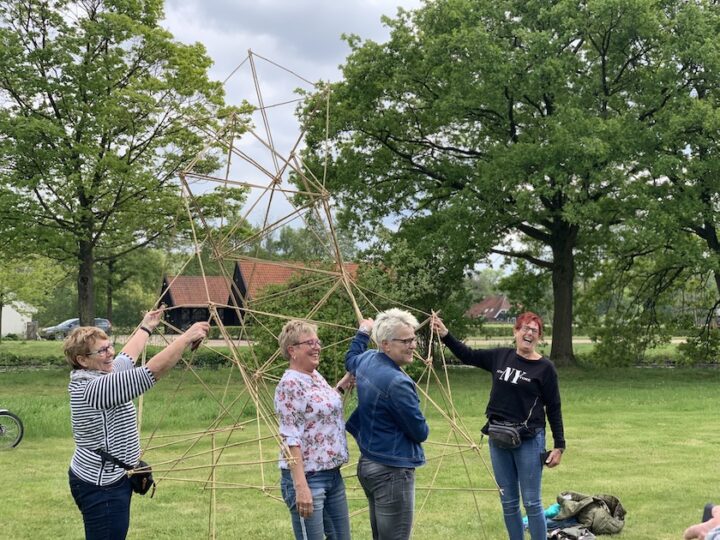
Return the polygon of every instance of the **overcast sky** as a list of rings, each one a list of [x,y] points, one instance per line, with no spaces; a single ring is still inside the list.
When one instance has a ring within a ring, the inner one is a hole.
[[[398,7],[412,9],[422,6],[420,0],[166,0],[164,26],[180,41],[187,43],[201,42],[214,62],[210,75],[213,80],[226,81],[226,102],[237,106],[244,99],[255,105],[258,101],[248,57],[248,49],[309,81],[338,81],[341,75],[339,69],[349,52],[348,46],[341,38],[341,34],[356,34],[365,40],[385,41],[390,33],[381,21],[382,15],[396,16]],[[277,105],[296,99],[295,88],[311,89],[307,83],[266,61],[256,57],[255,63],[264,104],[267,108],[274,143],[280,154],[287,155],[299,136],[299,130],[293,115],[295,104]],[[241,144],[265,166],[272,169],[268,153],[246,136]],[[234,165],[232,177],[250,181],[256,172],[252,168],[240,169],[241,165]],[[262,131],[262,118],[258,114],[252,118],[258,131]]]
[[[337,68],[348,53],[348,47],[341,39],[341,34],[356,34],[364,39],[383,40],[387,37],[387,30],[381,23],[381,15],[395,16],[398,6],[408,9],[419,7],[421,0],[166,0],[166,26],[181,42],[203,42],[214,61],[213,74],[222,80],[245,58],[248,49],[296,71],[312,81],[320,79],[336,80],[339,75]]]
[[[248,50],[295,73],[308,81],[337,81],[341,75],[338,66],[343,63],[349,52],[348,46],[341,38],[341,34],[357,34],[363,39],[383,41],[388,37],[388,31],[381,21],[382,15],[396,16],[398,7],[409,9],[421,6],[420,0],[166,0],[164,26],[172,32],[176,39],[188,43],[201,42],[214,62],[211,72],[212,79],[226,81],[226,98],[229,104],[239,104],[243,98],[257,105],[257,98],[249,63],[247,62]],[[265,106],[271,106],[297,98],[293,91],[299,87],[310,88],[304,81],[261,59],[256,59],[256,67]],[[292,112],[294,105],[279,108]]]

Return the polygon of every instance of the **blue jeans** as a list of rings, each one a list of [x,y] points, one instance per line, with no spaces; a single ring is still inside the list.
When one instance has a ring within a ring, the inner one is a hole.
[[[75,501],[83,516],[86,540],[125,540],[129,528],[130,506],[132,490],[129,478],[125,475],[119,480],[107,486],[98,486],[79,479],[70,469],[69,474],[69,483],[71,492]]]
[[[528,520],[528,527],[532,540],[546,540],[547,534],[546,520],[541,498],[541,487],[542,467],[541,454],[545,449],[545,433],[542,429],[534,438],[524,440],[518,448],[512,449],[498,448],[489,440],[490,456],[496,481],[501,490],[501,501],[505,523],[509,540],[523,540],[524,536],[522,517],[520,509],[520,495],[521,493]]]
[[[392,467],[378,463],[361,456],[358,464],[357,473],[359,481],[368,499],[373,540],[404,540],[409,539],[412,530],[414,507],[415,468],[408,468]]]
[[[349,515],[345,491],[345,485],[339,468],[329,470],[310,472],[305,474],[313,499],[313,514],[307,518],[301,518],[297,512],[295,488],[290,471],[282,468],[281,475],[281,488],[282,496],[290,511],[295,540],[350,540],[350,534]]]

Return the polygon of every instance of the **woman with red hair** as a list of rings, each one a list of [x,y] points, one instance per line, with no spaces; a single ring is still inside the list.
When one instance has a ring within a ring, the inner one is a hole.
[[[557,371],[551,361],[535,350],[543,335],[543,319],[531,312],[525,312],[517,318],[514,328],[515,348],[473,349],[453,337],[437,315],[432,316],[432,326],[452,353],[463,363],[484,369],[492,374],[492,386],[486,410],[488,421],[481,431],[489,437],[490,456],[496,481],[501,490],[501,501],[509,540],[523,540],[524,530],[520,508],[521,495],[528,519],[528,526],[532,540],[546,540],[547,528],[541,496],[542,466],[555,467],[560,463],[565,444]],[[553,450],[545,453],[545,433],[546,415],[550,425],[554,441]]]

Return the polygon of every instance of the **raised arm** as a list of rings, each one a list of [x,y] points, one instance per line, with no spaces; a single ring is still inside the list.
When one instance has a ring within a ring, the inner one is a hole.
[[[160,322],[162,314],[162,310],[158,309],[147,312],[143,318],[140,324],[130,338],[121,351],[130,357],[135,362],[139,357],[148,341],[150,336],[158,326]]]
[[[164,349],[150,359],[146,366],[153,374],[156,380],[161,378],[166,375],[168,371],[174,367],[180,359],[185,348],[196,342],[206,339],[210,326],[208,322],[199,322],[192,325],[188,330],[178,337]]]
[[[458,360],[465,364],[472,365],[483,369],[490,370],[492,366],[492,353],[488,350],[470,348],[450,334],[443,322],[434,312],[431,319],[431,324],[433,328],[438,334],[443,342]]]
[[[374,322],[373,319],[363,319],[360,324],[357,332],[351,343],[348,351],[345,357],[345,366],[347,371],[354,375],[357,367],[357,360],[360,355],[367,350],[370,333],[372,330]]]

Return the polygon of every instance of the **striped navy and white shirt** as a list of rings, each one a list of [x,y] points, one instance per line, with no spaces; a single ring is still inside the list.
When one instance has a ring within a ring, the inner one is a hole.
[[[137,428],[135,407],[132,401],[153,386],[156,382],[152,373],[145,367],[135,367],[132,358],[121,352],[113,361],[112,371],[108,373],[94,370],[76,369],[71,372],[69,386],[72,430],[76,446],[70,465],[71,470],[82,480],[97,485],[108,485],[120,479],[125,473],[124,469],[109,462],[102,466],[102,458],[93,450],[102,449],[130,466],[136,464],[140,456],[139,434]]]

